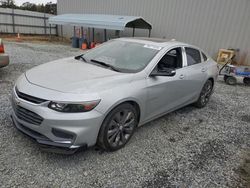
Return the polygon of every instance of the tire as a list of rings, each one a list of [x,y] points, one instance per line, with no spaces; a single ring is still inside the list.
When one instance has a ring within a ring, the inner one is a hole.
[[[201,108],[205,107],[209,101],[211,95],[213,90],[213,84],[211,80],[207,80],[207,81],[204,85],[200,94],[198,101],[195,103],[194,104],[196,107]]]
[[[224,79],[225,83],[228,77],[227,75],[224,75]]]
[[[244,77],[243,82],[245,85],[250,86],[250,77]]]
[[[138,124],[138,114],[134,106],[128,103],[123,103],[115,108],[108,114],[103,123],[99,132],[97,144],[99,146],[103,149],[107,151],[115,151],[125,146],[132,136]]]
[[[226,78],[226,83],[229,85],[236,85],[237,81],[237,79],[236,78],[232,76],[228,76],[227,80]]]

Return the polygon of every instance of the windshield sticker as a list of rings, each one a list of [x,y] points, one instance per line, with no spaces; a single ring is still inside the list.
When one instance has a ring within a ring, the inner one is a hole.
[[[149,45],[147,44],[143,46],[146,48],[148,48],[156,50],[161,50],[163,48],[161,47],[156,46],[152,45]]]

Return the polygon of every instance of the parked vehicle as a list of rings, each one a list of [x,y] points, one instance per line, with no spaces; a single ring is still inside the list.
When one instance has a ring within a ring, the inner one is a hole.
[[[36,139],[38,143],[48,146],[56,146],[74,151],[81,147],[88,147],[98,145],[108,151],[114,151],[123,147],[130,139],[134,132],[135,128],[163,115],[192,103],[201,108],[206,106],[212,93],[218,73],[217,64],[211,58],[198,48],[190,45],[175,41],[164,41],[160,39],[144,38],[119,38],[108,42],[81,55],[55,61],[35,67],[22,75],[17,81],[14,87],[12,97],[12,105],[13,109],[12,118],[15,125],[19,130]]]
[[[238,78],[242,77],[243,79],[243,83],[248,86],[250,86],[250,66],[234,65],[231,64],[232,60],[229,59],[228,62],[223,65],[219,72],[219,75],[224,75],[224,81],[229,85],[236,85],[237,83],[237,76]]]
[[[7,66],[9,63],[9,56],[5,53],[4,46],[2,39],[0,37],[0,68]]]

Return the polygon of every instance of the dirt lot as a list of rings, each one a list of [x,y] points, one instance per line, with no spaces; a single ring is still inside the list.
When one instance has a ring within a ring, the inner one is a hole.
[[[20,74],[37,65],[48,61],[81,53],[81,52],[64,45],[29,43],[11,43],[6,43],[6,50],[11,56],[11,64],[7,67],[0,70],[0,187],[129,187],[245,187],[249,186],[249,160],[250,138],[250,88],[240,84],[234,87],[226,85],[220,78],[217,82],[215,92],[208,106],[203,109],[197,109],[191,106],[186,107],[156,120],[138,129],[126,147],[119,151],[112,153],[102,152],[92,149],[69,156],[43,152],[38,145],[15,129],[9,117],[11,111],[9,98],[14,82]]]

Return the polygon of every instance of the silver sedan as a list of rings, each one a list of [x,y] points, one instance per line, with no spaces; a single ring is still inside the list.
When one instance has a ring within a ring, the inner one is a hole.
[[[166,40],[147,38],[120,38],[108,42],[79,56],[58,60],[38,66],[24,73],[17,81],[13,90],[12,99],[12,105],[13,109],[12,118],[15,125],[20,131],[28,135],[44,146],[54,146],[62,148],[68,151],[74,151],[82,147],[88,147],[96,145],[108,151],[114,151],[120,149],[129,141],[137,127],[163,115],[192,103],[199,108],[205,107],[212,93],[218,73],[217,65],[210,57],[197,47],[172,40]]]

